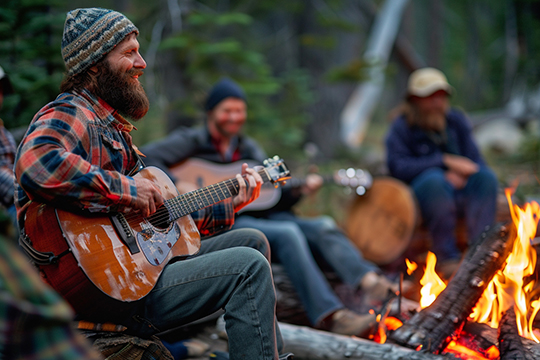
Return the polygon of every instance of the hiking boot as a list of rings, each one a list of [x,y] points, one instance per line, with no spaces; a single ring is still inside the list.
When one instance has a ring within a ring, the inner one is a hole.
[[[331,332],[343,335],[353,335],[360,336],[366,333],[376,325],[376,314],[370,314],[360,315],[348,309],[342,309],[337,311],[332,315],[329,330]]]

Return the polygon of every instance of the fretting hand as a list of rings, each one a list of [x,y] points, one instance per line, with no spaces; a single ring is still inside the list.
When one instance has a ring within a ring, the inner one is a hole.
[[[233,204],[235,212],[237,212],[244,207],[259,197],[261,186],[263,181],[260,175],[253,169],[248,167],[248,164],[244,163],[242,166],[242,170],[241,174],[237,174],[236,178],[239,184],[239,191],[237,195],[233,197]]]

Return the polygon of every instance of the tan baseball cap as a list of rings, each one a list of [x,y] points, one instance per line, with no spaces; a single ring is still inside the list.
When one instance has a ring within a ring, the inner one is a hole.
[[[448,82],[446,76],[439,70],[434,68],[426,67],[427,68],[422,68],[415,71],[409,76],[407,90],[407,97],[411,96],[426,97],[440,90],[445,90],[448,94],[452,94],[454,90],[452,86]]]

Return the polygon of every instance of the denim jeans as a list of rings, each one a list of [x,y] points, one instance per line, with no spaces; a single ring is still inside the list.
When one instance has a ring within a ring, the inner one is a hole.
[[[445,179],[444,170],[440,168],[434,168],[424,171],[413,180],[411,185],[418,201],[423,220],[427,226],[432,237],[432,251],[437,256],[438,262],[449,260],[460,259],[461,255],[456,243],[455,228],[458,217],[464,217],[466,222],[468,239],[469,243],[473,241],[489,226],[494,222],[496,213],[496,203],[498,183],[496,177],[488,167],[481,167],[478,172],[469,177],[466,185],[463,189],[457,190]]]
[[[174,328],[211,314],[220,309],[226,310],[224,316],[229,341],[230,359],[278,359],[278,349],[282,349],[282,342],[275,316],[275,295],[269,262],[261,253],[269,254],[266,240],[260,232],[252,229],[244,229],[228,232],[203,240],[200,253],[190,258],[172,263],[166,266],[152,291],[146,296],[143,313],[139,314],[139,321],[125,325],[138,327],[139,333],[149,333],[163,331]]]
[[[334,221],[330,217],[300,218],[289,212],[277,212],[270,215],[268,219],[256,218],[244,215],[237,218],[233,228],[254,228],[264,232],[270,244],[274,260],[282,264],[296,290],[311,323],[316,326],[327,316],[333,312],[344,307],[341,301],[335,294],[315,260],[314,254],[320,255],[325,262],[332,268],[343,281],[351,286],[356,287],[359,283],[361,278],[369,271],[376,271],[376,266],[363,258],[359,252],[348,239],[337,227]]]

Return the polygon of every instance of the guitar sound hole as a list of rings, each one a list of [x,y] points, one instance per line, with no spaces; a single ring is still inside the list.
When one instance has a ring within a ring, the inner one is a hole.
[[[150,215],[147,219],[153,226],[159,229],[166,229],[169,227],[170,223],[169,218],[170,218],[168,210],[164,206],[160,206],[154,214]]]

